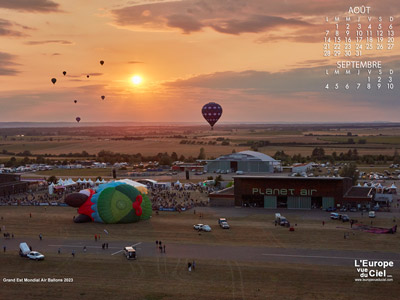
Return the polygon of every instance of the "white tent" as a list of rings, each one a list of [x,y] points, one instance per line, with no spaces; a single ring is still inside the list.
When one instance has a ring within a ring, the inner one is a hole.
[[[85,179],[81,182],[85,184],[87,183],[87,182],[86,178],[83,178]]]
[[[365,182],[363,186],[365,187],[369,187],[369,185]]]
[[[390,188],[391,189],[397,189],[397,188],[394,183],[393,183]]]
[[[95,184],[100,184],[101,182],[97,177],[97,181],[96,179]]]
[[[90,179],[86,182],[90,185],[93,186],[94,184],[92,180]]]
[[[361,187],[361,184],[359,183],[358,182],[357,187]]]
[[[79,184],[83,183],[81,182],[83,181],[79,178],[76,182]]]

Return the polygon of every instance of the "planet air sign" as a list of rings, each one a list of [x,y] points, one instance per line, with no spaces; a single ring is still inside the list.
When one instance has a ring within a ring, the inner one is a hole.
[[[311,196],[315,195],[318,191],[315,189],[302,189],[288,188],[290,189],[282,188],[281,189],[275,188],[252,188],[252,193],[253,195],[257,195],[278,196]]]

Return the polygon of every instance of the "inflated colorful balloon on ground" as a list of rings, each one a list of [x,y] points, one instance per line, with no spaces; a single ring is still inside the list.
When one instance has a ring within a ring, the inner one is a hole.
[[[79,216],[74,218],[74,222],[79,223],[88,222],[92,221],[102,223],[130,223],[151,218],[152,210],[152,206],[150,201],[145,192],[141,192],[136,188],[128,184],[120,182],[114,182],[101,185],[96,190],[88,189],[83,190],[78,193],[69,194],[65,199],[65,203],[73,207],[79,207],[78,211]]]
[[[218,104],[214,102],[210,102],[210,103],[205,104],[202,109],[202,115],[211,126],[211,129],[213,129],[213,127],[217,121],[218,121],[222,114],[222,107]]]

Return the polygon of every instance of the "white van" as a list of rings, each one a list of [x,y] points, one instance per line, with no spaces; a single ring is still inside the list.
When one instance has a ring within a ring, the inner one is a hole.
[[[369,211],[369,218],[375,218],[376,216],[376,215],[375,211]]]
[[[136,251],[133,247],[127,246],[128,247],[124,247],[124,254],[128,260],[130,259],[134,259],[134,261],[137,257],[136,255]]]
[[[20,250],[19,252],[20,256],[25,257],[31,252],[31,251],[27,243],[23,242],[24,243],[20,243]]]

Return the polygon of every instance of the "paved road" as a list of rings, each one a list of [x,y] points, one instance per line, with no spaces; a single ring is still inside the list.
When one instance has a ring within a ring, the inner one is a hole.
[[[400,268],[400,253],[388,252],[355,251],[339,250],[318,250],[287,248],[280,248],[240,246],[212,245],[167,243],[166,245],[166,253],[159,253],[155,243],[136,241],[114,241],[109,244],[109,249],[103,250],[101,246],[104,241],[80,241],[57,239],[45,239],[41,241],[38,239],[12,239],[3,241],[3,245],[7,246],[8,251],[15,251],[16,255],[19,248],[19,243],[25,241],[36,250],[46,253],[57,253],[58,248],[61,248],[62,253],[70,253],[74,249],[78,256],[82,252],[85,245],[88,253],[95,253],[107,255],[122,255],[119,253],[125,246],[136,245],[139,256],[148,257],[165,256],[175,258],[202,259],[230,260],[256,262],[268,262],[297,263],[315,265],[348,266],[354,266],[354,259],[385,260],[389,260],[394,261],[395,268]]]

